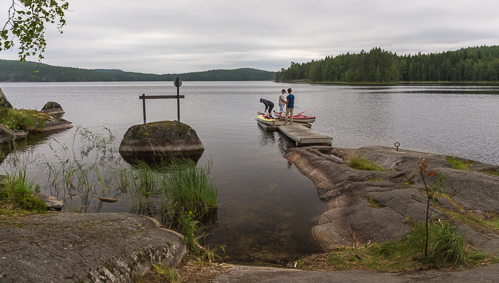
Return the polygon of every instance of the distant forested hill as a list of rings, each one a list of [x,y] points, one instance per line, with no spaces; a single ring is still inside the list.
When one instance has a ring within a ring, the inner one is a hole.
[[[459,50],[436,53],[399,56],[395,53],[378,48],[374,48],[367,52],[363,50],[358,54],[344,54],[334,57],[329,55],[324,59],[300,64],[292,62],[290,67],[277,72],[276,81],[308,80],[314,82],[388,82],[407,81],[414,82],[443,81],[466,82],[491,81],[497,82],[499,77],[499,46],[466,47]]]
[[[114,70],[101,69],[93,70],[65,67],[59,67],[31,62],[27,62],[23,63],[18,61],[4,60],[0,60],[0,81],[5,82],[68,82],[72,81],[76,82],[81,81],[173,81],[177,76],[186,81],[256,81],[273,80],[275,77],[275,72],[271,72],[248,68],[228,70],[214,70],[199,72],[176,74],[167,74],[163,75],[136,73]]]

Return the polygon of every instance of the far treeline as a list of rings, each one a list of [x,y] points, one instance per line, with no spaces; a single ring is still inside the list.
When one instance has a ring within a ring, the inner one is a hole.
[[[277,72],[276,81],[286,81],[307,80],[311,82],[380,83],[394,83],[402,81],[413,82],[441,82],[445,81],[452,82],[497,82],[499,77],[499,46],[482,46],[465,48],[455,51],[450,51],[433,54],[423,54],[399,56],[395,53],[377,48],[371,49],[368,53],[363,50],[358,54],[343,54],[335,57],[327,55],[326,59],[299,64],[292,62],[290,67]]]
[[[173,81],[179,76],[181,80],[188,81],[258,81],[273,80],[275,77],[275,72],[271,72],[249,68],[245,68],[229,70],[214,70],[199,72],[176,74],[164,74],[162,75],[127,72],[120,70],[113,70],[101,69],[93,70],[65,67],[59,67],[31,62],[23,62],[11,60],[0,60],[0,82],[77,82],[100,81]]]

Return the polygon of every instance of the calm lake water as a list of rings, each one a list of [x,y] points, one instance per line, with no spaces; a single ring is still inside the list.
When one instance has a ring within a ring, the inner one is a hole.
[[[499,88],[482,86],[410,86],[372,87],[295,84],[281,84],[269,82],[184,82],[180,92],[187,97],[181,101],[181,120],[196,130],[206,149],[198,165],[213,162],[210,175],[218,187],[218,223],[213,234],[207,240],[211,246],[226,245],[227,262],[251,262],[284,264],[297,257],[322,251],[310,233],[315,220],[325,209],[312,182],[281,157],[290,144],[278,133],[266,133],[256,124],[255,113],[263,108],[258,98],[266,98],[276,102],[281,89],[293,87],[298,110],[317,117],[312,129],[334,137],[333,147],[352,147],[376,145],[392,146],[396,142],[401,142],[401,148],[454,155],[493,164],[499,165],[499,124],[496,119],[499,108]],[[41,109],[47,101],[58,101],[66,112],[64,118],[91,131],[102,132],[104,127],[110,129],[120,141],[127,129],[132,125],[142,123],[142,102],[137,97],[142,94],[151,95],[177,94],[172,82],[103,82],[99,83],[0,83],[2,89],[15,108]],[[71,129],[40,140],[26,151],[37,159],[57,163],[53,148],[58,143],[71,147],[75,130]],[[177,116],[175,100],[147,101],[147,121],[175,120]],[[130,206],[125,195],[118,203],[100,203],[95,196],[89,203],[88,212],[129,212]],[[40,165],[33,162],[27,165],[29,175],[40,180],[46,180],[45,172],[40,172]],[[69,202],[74,200],[63,196]]]

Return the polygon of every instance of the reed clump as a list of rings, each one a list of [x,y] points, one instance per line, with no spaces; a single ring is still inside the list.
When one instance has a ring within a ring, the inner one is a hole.
[[[7,174],[0,185],[0,215],[11,216],[33,213],[46,213],[47,208],[44,202],[38,199],[34,194],[40,191],[40,186],[35,186],[33,181],[29,180],[26,174],[26,170],[25,168],[18,171],[17,174]]]
[[[179,158],[163,157],[163,163],[150,165],[144,162],[138,161],[131,165],[126,162],[119,156],[117,140],[110,130],[106,129],[107,133],[94,132],[78,126],[74,132],[72,146],[54,139],[47,144],[53,152],[53,157],[47,154],[42,156],[29,156],[34,151],[26,150],[20,150],[15,154],[9,154],[3,165],[6,172],[13,171],[17,168],[31,166],[35,164],[44,171],[37,180],[43,186],[43,190],[52,196],[65,199],[66,210],[73,212],[99,212],[103,204],[97,198],[104,197],[129,200],[131,212],[149,215],[158,219],[166,226],[183,232],[183,226],[196,227],[196,233],[203,231],[210,221],[216,216],[217,200],[217,190],[209,175],[211,163],[200,169],[193,161]],[[19,180],[25,180],[26,170],[21,178],[11,178]],[[33,187],[31,182],[28,187]],[[41,183],[46,180],[46,184]]]
[[[187,214],[192,215],[194,221],[206,220],[217,209],[217,189],[209,177],[206,169],[196,167],[192,161],[186,161],[182,162],[176,161],[175,165],[171,165],[167,167],[153,169],[144,162],[139,162],[137,166],[128,172],[121,171],[122,183],[129,182],[128,193],[133,207],[138,211],[146,211],[150,213],[157,213],[161,215],[162,222],[167,223],[171,226],[180,226]]]

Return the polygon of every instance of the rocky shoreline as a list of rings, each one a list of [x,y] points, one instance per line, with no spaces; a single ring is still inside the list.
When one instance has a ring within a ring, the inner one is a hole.
[[[313,234],[325,249],[330,250],[355,243],[383,242],[399,238],[411,231],[411,223],[422,221],[425,217],[426,201],[422,180],[418,172],[418,160],[420,156],[427,159],[430,168],[445,175],[446,198],[440,198],[438,204],[431,207],[431,218],[449,219],[449,211],[483,219],[491,219],[499,214],[499,176],[485,172],[499,172],[499,166],[490,165],[468,160],[469,170],[465,171],[452,168],[445,155],[420,152],[377,146],[351,149],[326,147],[293,148],[284,157],[296,165],[303,174],[312,179],[317,188],[320,198],[326,202],[327,211],[320,216],[317,224],[313,229]],[[465,240],[476,249],[497,256],[499,255],[499,233],[495,230],[471,223],[458,222],[460,233],[465,233]],[[346,161],[355,156],[361,156],[381,166],[389,171],[364,171],[351,168]],[[433,178],[428,183],[433,184]]]

